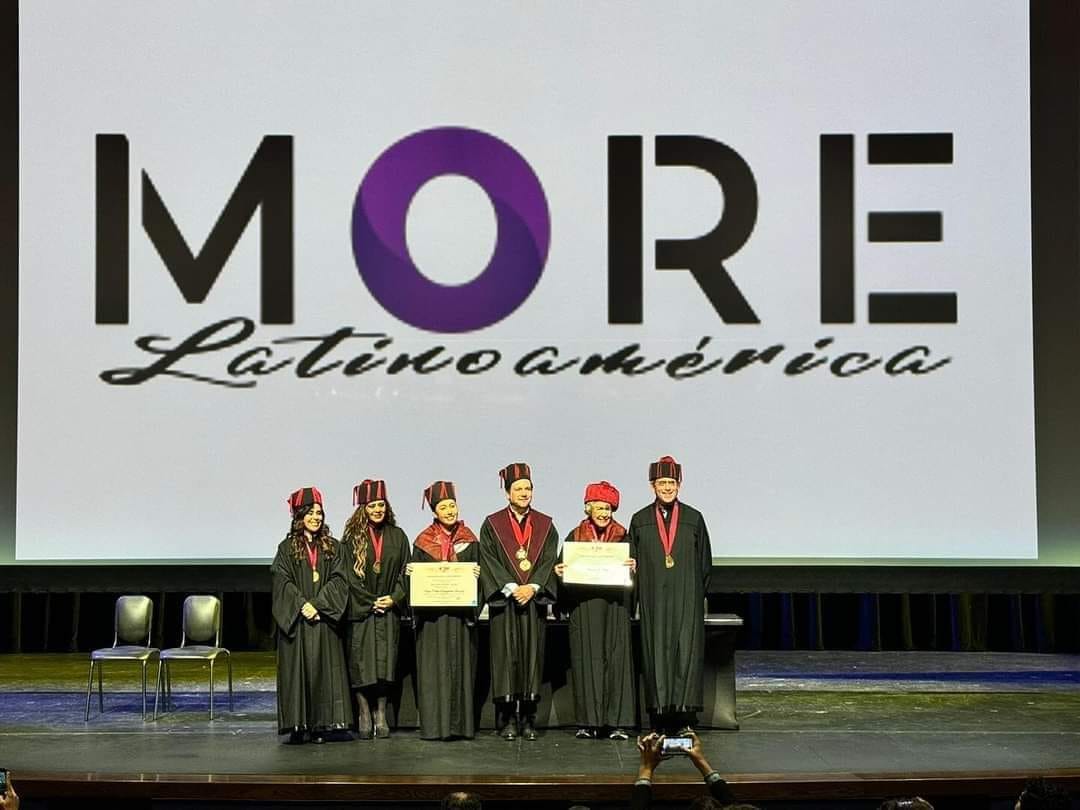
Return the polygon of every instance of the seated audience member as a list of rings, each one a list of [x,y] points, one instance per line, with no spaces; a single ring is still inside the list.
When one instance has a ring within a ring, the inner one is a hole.
[[[926,800],[920,797],[913,797],[909,798],[904,798],[890,799],[883,802],[879,806],[878,810],[934,810],[933,805]]]
[[[1069,793],[1060,786],[1040,778],[1028,780],[1015,805],[1015,810],[1071,810],[1071,798]]]
[[[630,806],[632,810],[645,810],[652,805],[652,780],[655,769],[665,757],[661,750],[665,736],[651,733],[638,738],[640,761],[638,777],[633,786]],[[687,756],[701,774],[709,791],[709,795],[696,800],[691,806],[697,810],[708,810],[725,806],[736,801],[726,782],[710,764],[705,757],[699,737],[691,732],[688,736],[693,740],[692,748],[688,751]]]
[[[457,791],[449,794],[442,799],[440,803],[440,810],[482,810],[482,804],[480,799],[474,794],[462,791]]]
[[[9,778],[6,793],[0,799],[0,810],[19,810],[20,802],[19,797],[12,783]]]

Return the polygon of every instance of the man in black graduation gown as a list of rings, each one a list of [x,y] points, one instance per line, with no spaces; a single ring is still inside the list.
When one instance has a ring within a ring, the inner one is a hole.
[[[671,456],[664,456],[649,467],[649,476],[655,497],[654,501],[633,515],[629,529],[631,546],[637,561],[637,585],[641,619],[642,663],[646,705],[654,729],[661,731],[690,730],[703,706],[704,632],[704,602],[710,576],[712,560],[709,536],[702,513],[677,499],[682,476],[681,466]]]
[[[558,534],[550,517],[531,508],[532,496],[531,471],[526,463],[514,463],[499,472],[509,503],[508,507],[488,516],[482,526],[479,539],[481,595],[489,607],[490,646],[492,693],[495,701],[497,733],[510,741],[519,734],[530,741],[536,739],[535,716],[540,694],[547,607],[555,601],[554,565],[557,557]]]

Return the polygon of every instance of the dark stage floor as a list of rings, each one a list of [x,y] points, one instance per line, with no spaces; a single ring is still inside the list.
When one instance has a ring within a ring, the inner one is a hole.
[[[470,785],[492,799],[511,799],[527,788],[533,797],[598,802],[615,798],[636,773],[637,755],[633,742],[578,741],[569,729],[548,729],[536,743],[503,741],[485,734],[472,742],[426,743],[409,730],[385,740],[293,747],[280,745],[274,732],[273,656],[265,654],[236,655],[236,707],[231,713],[220,695],[218,720],[207,722],[205,684],[194,669],[173,676],[178,709],[155,722],[142,723],[133,679],[115,668],[106,674],[106,714],[98,715],[95,697],[90,723],[83,723],[86,656],[0,656],[0,764],[13,770],[16,783],[39,795],[106,795],[111,789],[136,798],[205,798],[207,783],[213,783],[215,799],[423,799],[441,795],[448,785]],[[1025,775],[1044,772],[1080,784],[1080,656],[932,653],[772,653],[739,653],[737,685],[741,731],[703,734],[708,757],[746,800],[858,798],[917,792],[956,796],[980,784],[989,795],[1012,796]],[[673,760],[661,765],[657,797],[679,800],[699,791],[696,775],[685,762]]]

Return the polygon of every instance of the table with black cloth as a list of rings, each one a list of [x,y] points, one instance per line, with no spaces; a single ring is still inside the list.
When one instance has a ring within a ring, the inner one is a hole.
[[[705,710],[699,717],[698,727],[705,729],[738,730],[735,700],[735,639],[737,630],[743,625],[743,618],[733,614],[706,614],[705,671]],[[570,676],[570,662],[567,621],[562,619],[550,619],[546,636],[544,672],[536,725],[542,727],[575,727],[575,721]],[[398,664],[399,678],[389,699],[393,707],[392,724],[405,729],[419,727],[415,691],[415,656],[413,635],[407,626],[402,628]],[[478,629],[479,648],[476,690],[477,732],[494,729],[494,709],[491,701],[487,623],[481,618]],[[648,718],[643,702],[644,691],[640,686],[640,668],[636,663],[638,681],[638,725]],[[631,626],[636,662],[640,649],[639,626],[636,620]]]

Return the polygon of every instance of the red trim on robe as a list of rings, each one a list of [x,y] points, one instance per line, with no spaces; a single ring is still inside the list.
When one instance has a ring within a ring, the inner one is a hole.
[[[529,512],[532,522],[532,538],[527,557],[534,567],[528,571],[522,571],[515,556],[518,546],[511,524],[510,509],[503,509],[487,518],[503,550],[509,565],[519,583],[523,585],[528,583],[552,525],[552,518],[535,510]]]
[[[441,523],[436,520],[419,534],[414,542],[415,546],[437,561],[458,562],[453,546],[459,542],[470,543],[477,542],[477,537],[463,522],[459,522],[453,536],[450,548],[450,556],[448,560],[442,560],[442,545],[440,537],[444,534]]]
[[[590,542],[597,540],[591,519],[586,517],[573,531],[571,537],[571,541]],[[613,519],[598,542],[614,542],[621,541],[626,535],[626,528]]]

